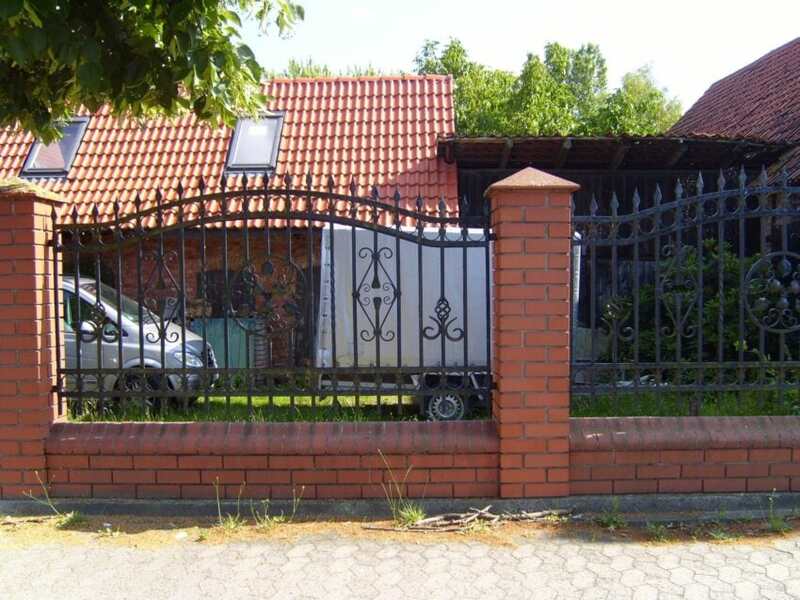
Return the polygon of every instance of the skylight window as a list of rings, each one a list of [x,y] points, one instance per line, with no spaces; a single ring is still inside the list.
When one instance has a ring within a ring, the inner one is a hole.
[[[69,171],[86,128],[88,121],[88,117],[76,118],[64,124],[61,128],[62,138],[44,146],[39,140],[34,143],[23,167],[22,175],[33,176],[65,176]]]
[[[276,165],[283,119],[283,114],[270,114],[257,119],[241,119],[237,122],[232,139],[228,155],[227,169],[237,171],[261,171],[274,169]]]

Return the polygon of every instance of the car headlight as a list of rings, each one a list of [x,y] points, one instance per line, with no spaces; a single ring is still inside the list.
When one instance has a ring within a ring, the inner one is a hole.
[[[203,367],[204,365],[203,359],[199,356],[188,351],[185,354],[185,363],[187,367],[192,367],[194,368]],[[181,365],[183,365],[184,355],[183,351],[177,351],[172,354],[173,358]]]

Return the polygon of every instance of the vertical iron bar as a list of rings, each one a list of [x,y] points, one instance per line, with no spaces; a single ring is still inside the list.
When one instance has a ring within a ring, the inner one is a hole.
[[[57,228],[58,222],[58,215],[54,204],[51,208],[51,242],[53,278],[54,283],[53,293],[54,320],[56,344],[55,352],[56,358],[56,374],[57,413],[59,417],[64,415],[64,404],[62,370],[61,341],[62,325],[60,313],[60,306],[63,295],[61,279],[62,276],[60,254],[62,246],[59,242],[60,232]]]
[[[483,206],[483,236],[484,258],[484,269],[485,281],[484,281],[486,332],[485,330],[486,346],[486,357],[485,394],[486,403],[489,407],[491,412],[492,404],[490,395],[492,386],[492,304],[491,305],[492,297],[491,293],[492,285],[491,256],[491,225],[490,198],[485,198]]]
[[[294,266],[295,264],[293,257],[293,230],[292,215],[293,211],[292,202],[292,197],[290,191],[292,183],[292,177],[287,174],[284,177],[285,189],[285,201],[284,208],[286,216],[286,258],[289,264]],[[296,382],[294,370],[295,366],[296,336],[296,326],[290,329],[289,338],[288,367],[286,371],[287,381],[289,389],[289,399],[292,412],[294,412],[296,403],[295,392]]]
[[[336,307],[335,266],[334,219],[336,216],[336,203],[333,197],[334,183],[332,176],[328,176],[327,187],[329,198],[328,210],[330,219],[328,223],[329,231],[329,238],[330,250],[328,254],[330,262],[330,293],[331,301],[330,316],[332,357],[331,361],[332,369],[332,378],[331,385],[333,389],[332,405],[336,407],[339,403],[338,396],[338,360],[337,356]]]
[[[161,308],[161,315],[159,315],[161,329],[159,338],[160,346],[160,355],[161,375],[158,379],[158,387],[159,411],[163,419],[166,413],[168,401],[166,394],[168,384],[166,370],[166,343],[167,329],[170,325],[166,321],[166,297]],[[166,268],[166,258],[164,242],[164,225],[162,199],[162,195],[160,189],[156,189],[156,196],[158,241],[158,253],[159,267],[158,280],[156,283],[161,289],[165,289],[166,282],[163,281],[163,275]]]
[[[745,287],[745,279],[744,262],[746,253],[745,240],[746,231],[745,227],[746,215],[746,193],[744,171],[741,169],[739,177],[739,184],[738,207],[737,211],[738,215],[738,260],[739,264],[738,311],[738,360],[739,364],[738,375],[739,392],[738,396],[740,404],[744,398],[744,392],[743,387],[745,378],[744,365],[745,322],[744,319],[744,300],[743,296]]]
[[[120,205],[118,200],[114,202],[113,210],[114,212],[114,230],[116,262],[116,279],[115,283],[116,291],[117,327],[117,361],[118,359],[116,381],[121,382],[123,378],[123,370],[124,366],[123,349],[122,308],[122,270],[123,266],[122,249],[123,238],[120,217]],[[124,405],[120,408],[126,408],[128,398],[123,396],[120,401]]]
[[[142,216],[141,198],[138,193],[134,199],[136,218],[137,254],[137,300],[139,339],[138,347],[139,353],[139,380],[142,391],[147,387],[144,355],[144,297],[142,273],[142,264],[144,257],[143,239],[144,235]],[[143,394],[140,398],[140,408],[143,414],[147,414],[147,397]]]
[[[788,228],[788,214],[791,208],[789,194],[787,190],[788,186],[788,175],[785,169],[781,171],[780,186],[780,193],[775,207],[780,207],[780,221],[781,251],[785,254],[788,250],[788,241],[789,237]],[[778,404],[781,411],[784,409],[784,403],[785,399],[784,395],[786,348],[786,334],[782,332],[779,335],[779,361],[780,365],[778,371]],[[766,175],[764,171],[764,186],[767,186]]]
[[[248,178],[244,172],[241,179],[242,185],[242,242],[244,253],[244,265],[242,271],[251,270],[252,284],[256,276],[251,254],[250,239],[250,197],[248,193]],[[248,317],[251,321],[244,327],[245,337],[245,381],[248,418],[252,419],[254,413],[252,384],[253,378],[251,355],[251,342],[254,343],[255,337],[251,335],[251,329],[254,325],[253,321],[258,317],[253,317],[252,313]],[[255,298],[248,297],[242,299],[255,309]],[[246,291],[254,296],[256,292],[255,285]],[[241,328],[240,322],[237,318],[236,325]]]
[[[725,359],[725,332],[724,327],[725,305],[725,272],[724,268],[725,240],[725,228],[727,209],[727,204],[724,194],[725,180],[721,169],[717,181],[717,201],[718,205],[717,228],[718,243],[717,248],[717,269],[719,308],[717,317],[717,334],[718,338],[717,359],[719,364],[717,378],[718,386],[722,386],[724,382],[724,370],[723,363]],[[720,401],[724,398],[725,392],[720,389],[719,396]]]
[[[590,271],[590,289],[589,293],[590,301],[590,326],[591,332],[590,349],[591,359],[590,363],[591,367],[589,372],[590,380],[590,396],[592,404],[597,402],[596,377],[598,359],[597,334],[597,282],[596,278],[597,262],[596,236],[599,235],[599,227],[597,222],[593,219],[597,217],[598,205],[594,194],[591,199],[590,210],[590,214],[593,218],[588,236]]]
[[[375,345],[376,359],[375,384],[377,393],[376,398],[376,403],[380,414],[382,401],[381,392],[382,384],[381,365],[381,343],[383,334],[381,324],[381,319],[382,299],[380,295],[380,282],[379,277],[380,255],[381,250],[378,246],[378,237],[379,215],[378,207],[379,199],[377,187],[373,186],[371,193],[372,211],[373,241],[373,253],[372,257],[373,275],[373,293],[378,294],[373,297],[375,325]]]
[[[656,365],[655,382],[655,391],[660,405],[663,400],[663,371],[661,365],[661,305],[662,297],[661,264],[662,210],[661,206],[662,194],[659,184],[656,184],[654,195],[654,230],[655,234],[654,241],[654,260],[656,292],[654,299],[655,341],[655,361]]]
[[[225,409],[226,416],[230,419],[231,395],[230,357],[229,322],[229,313],[231,309],[231,295],[229,275],[228,244],[228,215],[227,176],[223,175],[221,179],[221,192],[220,205],[223,247],[222,251],[223,277],[224,290],[223,297],[223,344],[225,356],[224,365],[224,377]]]
[[[760,363],[758,381],[760,393],[757,394],[760,400],[761,409],[766,408],[767,402],[767,396],[764,392],[767,373],[766,372],[766,363],[767,359],[766,352],[766,331],[764,327],[759,327],[759,361]],[[769,219],[766,215],[768,206],[767,202],[768,200],[767,195],[762,192],[758,196],[758,211],[761,213],[758,219],[759,227],[759,258],[769,253],[768,242],[768,234],[766,226]],[[766,171],[762,168],[758,183],[759,187],[765,187],[767,178]],[[741,289],[742,296],[746,293],[746,289]],[[782,342],[779,352],[783,353],[783,346]]]
[[[306,316],[307,324],[305,329],[306,341],[306,359],[313,360],[313,346],[316,326],[314,309],[315,303],[314,271],[313,266],[314,244],[314,225],[313,221],[314,209],[312,205],[314,201],[311,193],[312,177],[309,172],[305,179],[306,213],[307,243],[307,259],[308,287],[309,295],[306,299],[307,307]],[[317,397],[314,384],[310,392],[312,411],[316,411],[317,403]],[[308,385],[313,380],[313,374],[307,366],[306,381]]]
[[[97,324],[98,329],[95,330],[96,340],[96,352],[97,362],[96,366],[97,404],[97,411],[99,415],[103,415],[105,407],[104,384],[102,373],[103,365],[102,355],[103,351],[104,336],[106,323],[102,322]],[[93,232],[96,245],[94,252],[95,288],[95,301],[98,305],[101,301],[101,281],[100,277],[102,244],[101,238],[102,234],[99,223],[99,212],[96,204],[92,208]]]
[[[439,241],[442,244],[439,249],[440,285],[440,299],[445,299],[445,254],[444,245],[447,239],[446,222],[446,204],[443,198],[440,198],[438,209],[440,219],[439,226]],[[440,366],[439,389],[437,394],[442,395],[446,393],[445,388],[449,385],[446,364],[446,332],[445,323],[441,323],[440,350]]]
[[[184,199],[184,188],[179,180],[177,187],[178,234],[179,238],[178,258],[179,266],[179,303],[178,308],[181,327],[181,403],[185,415],[187,413],[189,400],[188,393],[187,360],[186,331],[187,323],[186,300],[185,257]]]
[[[349,200],[349,213],[352,221],[351,226],[351,268],[352,290],[353,304],[352,302],[353,336],[353,342],[354,354],[353,361],[356,372],[359,367],[358,320],[357,305],[360,301],[360,291],[358,288],[358,279],[356,271],[357,265],[356,257],[357,249],[356,229],[354,223],[357,217],[357,209],[356,186],[354,179],[351,179]],[[360,407],[360,376],[356,373],[354,377],[354,381],[355,405],[357,409]]]
[[[463,338],[461,341],[463,345],[463,357],[462,392],[465,404],[470,396],[469,391],[470,384],[469,357],[469,329],[470,321],[468,307],[468,249],[465,244],[462,248],[462,294],[463,300],[462,304],[463,324]],[[464,197],[459,208],[461,232],[461,239],[464,244],[469,241],[466,216],[468,207],[466,197]]]
[[[398,373],[396,377],[397,395],[398,414],[402,414],[402,376],[399,371],[402,366],[402,295],[400,253],[400,235],[401,219],[399,209],[401,197],[398,189],[396,186],[393,198],[394,202],[395,249],[395,271],[396,293],[396,327],[397,361]]]
[[[617,272],[619,268],[618,243],[619,223],[618,215],[619,203],[617,193],[613,190],[610,203],[611,215],[610,233],[611,249],[611,302],[617,305],[622,301],[618,297],[618,276]],[[617,367],[619,363],[619,339],[621,310],[616,307],[612,307],[613,314],[609,315],[611,320],[609,324],[611,336],[611,347],[612,361],[615,365],[611,390],[613,403],[616,414],[619,414],[620,400],[617,387],[620,380],[624,380],[624,373],[618,372]]]
[[[415,214],[418,238],[417,243],[417,250],[418,308],[418,333],[419,355],[419,390],[421,394],[421,398],[417,398],[424,411],[427,407],[425,405],[426,400],[424,392],[427,385],[424,369],[424,347],[423,324],[423,292],[422,288],[423,280],[423,260],[422,260],[424,240],[424,229],[425,221],[422,214],[422,209],[423,203],[421,195],[418,194],[416,200],[416,214]]]
[[[683,187],[679,178],[677,179],[675,189],[675,210],[674,214],[675,236],[675,246],[673,254],[673,268],[675,280],[672,285],[679,289],[685,284],[683,245],[683,213],[684,209],[683,194]],[[682,345],[684,329],[683,312],[683,298],[680,290],[675,288],[673,300],[675,304],[674,311],[675,358],[677,365],[675,376],[677,385],[684,385],[684,375],[682,355],[683,351]]]
[[[205,180],[201,177],[198,184],[199,192],[199,213],[198,217],[200,222],[200,259],[201,263],[200,278],[200,301],[202,320],[202,340],[204,356],[208,368],[210,355],[207,336],[208,302],[207,259],[206,199],[205,192]],[[202,381],[204,396],[204,403],[206,414],[210,414],[210,396],[209,391],[216,377],[203,376]],[[214,365],[215,369],[219,366],[217,361]]]
[[[641,371],[639,367],[640,358],[639,353],[640,349],[639,332],[640,325],[639,304],[640,282],[640,259],[639,250],[641,228],[640,227],[640,197],[637,188],[634,188],[633,199],[632,198],[634,216],[631,234],[633,238],[633,307],[634,329],[633,345],[634,367],[634,399],[637,406],[640,401],[640,385]]]
[[[705,379],[705,367],[703,351],[704,339],[703,335],[704,323],[704,238],[703,234],[705,214],[705,203],[702,197],[703,193],[703,184],[702,173],[699,173],[697,183],[697,197],[695,201],[696,211],[696,246],[698,267],[697,268],[697,291],[695,300],[697,308],[697,369],[695,379],[695,383],[699,384],[700,388],[703,388]],[[695,394],[695,402],[691,413],[695,416],[699,415],[703,404],[703,389],[698,389]]]
[[[81,371],[82,365],[82,342],[80,288],[80,228],[77,227],[78,221],[78,216],[77,209],[73,207],[73,223],[75,227],[73,231],[74,257],[74,290],[76,313],[73,322],[76,329],[76,376],[77,402],[74,403],[76,415],[81,415],[83,412],[83,379]]]
[[[266,378],[266,385],[268,392],[268,411],[271,417],[274,413],[274,396],[275,382],[274,375],[272,371],[273,363],[273,339],[268,330],[266,321],[265,320],[264,338],[266,367],[268,371]],[[269,174],[265,172],[263,181],[264,191],[264,201],[266,217],[264,229],[266,260],[272,261],[271,251],[272,247],[271,233],[272,221],[270,217],[274,216],[274,212],[271,205],[269,183]]]

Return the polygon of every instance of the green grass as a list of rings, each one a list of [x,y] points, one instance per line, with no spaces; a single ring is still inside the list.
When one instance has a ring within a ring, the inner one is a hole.
[[[163,412],[157,408],[143,408],[136,400],[129,400],[122,407],[112,408],[108,407],[100,413],[92,402],[86,402],[81,414],[70,413],[71,420],[79,422],[164,421],[168,422],[189,421],[274,422],[310,421],[315,422],[353,422],[399,420],[416,420],[420,418],[413,397],[402,397],[398,406],[398,396],[382,396],[380,407],[377,402],[377,397],[361,396],[357,406],[355,396],[337,396],[335,404],[330,396],[323,399],[306,396],[296,396],[292,398],[285,396],[252,396],[249,405],[247,396],[231,396],[228,400],[223,396],[200,397],[196,403],[186,409],[180,405],[180,401],[170,404]]]
[[[640,390],[638,394],[632,391],[624,390],[616,394],[598,394],[594,399],[590,396],[573,396],[571,404],[571,417],[648,416],[693,416],[692,405],[699,398],[693,392],[667,392],[658,393]],[[782,399],[776,392],[767,391],[759,392],[747,391],[740,394],[733,392],[709,392],[703,393],[699,403],[699,416],[767,416],[800,415],[800,393],[793,391],[784,392]]]

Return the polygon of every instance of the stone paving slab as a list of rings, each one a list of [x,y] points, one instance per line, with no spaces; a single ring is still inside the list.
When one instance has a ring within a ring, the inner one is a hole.
[[[720,600],[782,600],[800,598],[800,535],[722,544],[697,542],[658,544],[539,535],[514,538],[508,545],[489,544],[474,540],[441,543],[415,540],[380,540],[340,537],[328,534],[304,537],[291,541],[267,541],[208,544],[185,542],[150,548],[140,548],[102,544],[42,544],[18,548],[0,548],[0,598],[7,600],[75,600],[112,598],[122,600],[193,600],[202,598],[351,599],[497,599]]]

